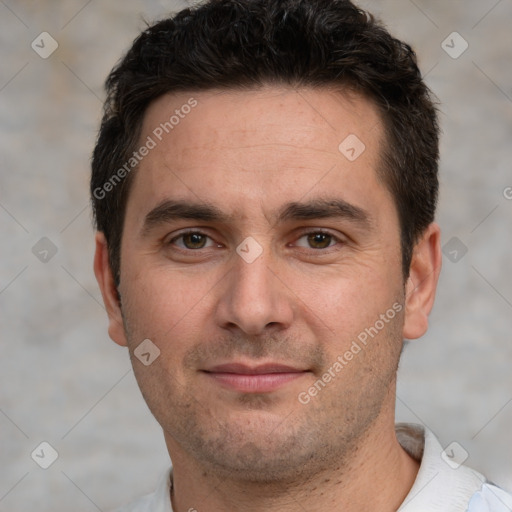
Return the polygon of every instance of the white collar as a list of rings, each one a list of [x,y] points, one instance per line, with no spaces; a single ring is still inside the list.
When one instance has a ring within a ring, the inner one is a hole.
[[[419,470],[415,481],[398,512],[466,512],[468,503],[475,492],[479,491],[486,480],[483,475],[465,466],[451,467],[442,457],[443,449],[434,434],[428,429],[420,425],[401,423],[397,423],[395,427],[397,438],[404,449],[415,459],[421,461]]]

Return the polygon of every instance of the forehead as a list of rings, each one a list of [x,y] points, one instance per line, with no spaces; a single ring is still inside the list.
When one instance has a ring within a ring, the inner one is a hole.
[[[169,198],[218,203],[224,210],[235,209],[241,217],[257,206],[274,211],[281,203],[338,192],[347,200],[358,198],[360,202],[369,202],[368,191],[372,186],[381,195],[388,193],[377,177],[383,133],[382,124],[376,108],[370,101],[353,93],[335,91],[331,89],[275,87],[268,86],[257,90],[217,90],[163,95],[151,104],[145,113],[139,145],[153,146],[141,160],[135,173],[128,202],[142,215],[159,203]]]

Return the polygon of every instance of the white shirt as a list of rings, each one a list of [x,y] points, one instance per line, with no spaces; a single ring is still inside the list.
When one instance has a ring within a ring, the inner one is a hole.
[[[458,463],[456,459],[461,457],[456,448],[452,449],[447,448],[445,454],[439,442],[432,432],[420,425],[400,423],[395,426],[397,438],[403,448],[420,463],[419,471],[411,489],[397,512],[512,512],[512,495],[489,482],[478,472]],[[154,493],[144,496],[129,504],[116,510],[115,512],[173,512],[170,499],[170,490],[172,479],[172,467],[162,477]]]

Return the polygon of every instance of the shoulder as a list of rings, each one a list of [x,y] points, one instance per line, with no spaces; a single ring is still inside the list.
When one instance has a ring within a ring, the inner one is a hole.
[[[500,488],[490,483],[484,483],[480,491],[476,492],[472,497],[469,503],[467,512],[510,512],[512,509],[512,495]]]
[[[132,502],[114,510],[113,512],[172,512],[170,496],[170,487],[172,479],[172,468],[165,471],[160,480],[155,491],[152,493],[141,497]]]
[[[139,498],[132,502],[114,510],[113,512],[151,512],[151,503],[153,500],[153,494],[149,494]]]
[[[405,512],[512,512],[512,496],[504,490],[493,484],[483,475],[471,468],[463,464],[467,454],[460,445],[449,444],[444,450],[435,435],[426,427],[413,424],[396,424],[397,438],[406,452],[421,464],[415,481],[399,510]]]

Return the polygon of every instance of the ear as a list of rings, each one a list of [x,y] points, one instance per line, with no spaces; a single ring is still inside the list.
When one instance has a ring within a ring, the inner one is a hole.
[[[433,306],[438,281],[442,264],[442,258],[440,242],[440,227],[435,223],[431,223],[427,228],[420,239],[414,247],[411,261],[409,277],[406,284],[405,313],[403,336],[408,339],[415,339],[424,335],[428,328],[428,316]]]
[[[107,242],[103,233],[99,232],[95,236],[96,245],[94,261],[94,272],[102,294],[103,299],[109,320],[109,325],[108,332],[111,339],[118,344],[122,346],[127,346],[120,304],[117,291],[109,262],[108,247]]]

